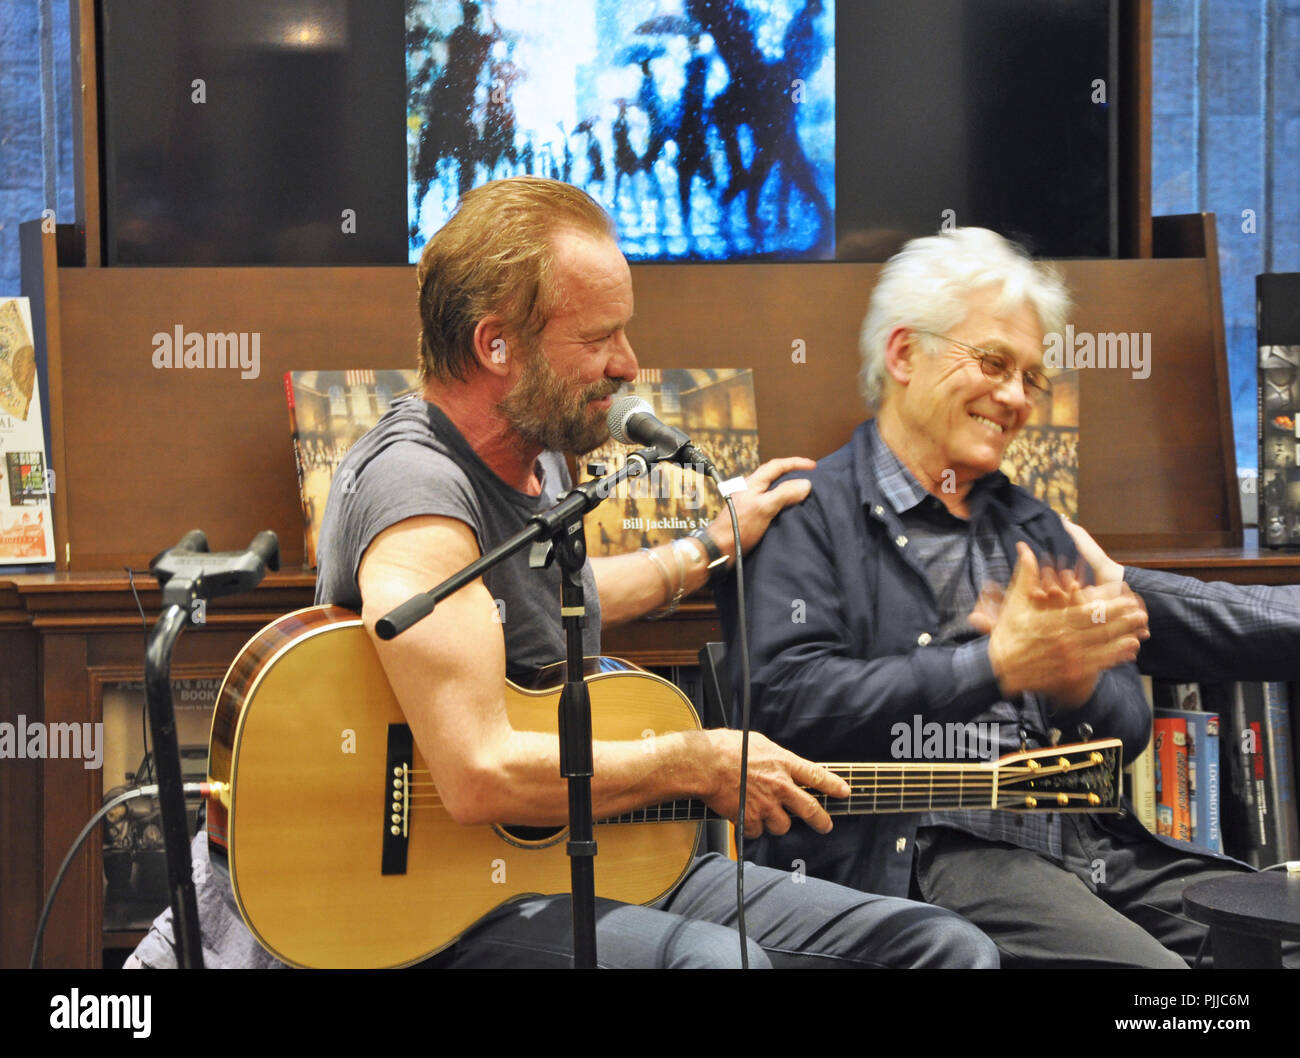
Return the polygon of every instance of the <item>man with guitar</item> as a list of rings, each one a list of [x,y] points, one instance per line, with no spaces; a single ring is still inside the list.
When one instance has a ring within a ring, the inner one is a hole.
[[[830,752],[866,760],[887,757],[897,722],[984,723],[1000,732],[1003,750],[1104,736],[1122,739],[1126,760],[1145,747],[1151,722],[1133,661],[1147,632],[1143,604],[1121,581],[1086,587],[1069,572],[1078,556],[1061,518],[998,473],[1005,449],[1052,386],[1044,371],[1044,334],[1062,332],[1070,299],[1058,275],[988,230],[960,229],[910,242],[883,267],[862,327],[862,393],[877,416],[859,427],[849,444],[799,476],[813,485],[809,499],[777,517],[747,566],[755,728],[814,760]],[[1189,882],[1241,867],[1150,836],[1131,817],[1062,812],[1039,815],[939,811],[844,821],[825,839],[798,823],[787,833],[765,836],[751,846],[758,862],[778,866],[801,858],[813,874],[873,892],[917,895],[969,917],[998,943],[1004,966],[1183,966],[1196,957],[1206,930],[1181,916],[1181,891]],[[979,604],[983,585],[1010,585],[999,608]],[[806,599],[804,623],[789,621],[792,598]]]
[[[560,777],[557,736],[515,728],[505,708],[505,680],[565,656],[558,612],[559,570],[530,571],[525,552],[443,601],[429,617],[388,643],[373,636],[376,619],[413,595],[439,583],[523,525],[569,486],[562,452],[584,453],[604,442],[610,398],[639,367],[625,331],[633,312],[631,278],[608,215],[581,191],[552,181],[517,177],[467,192],[453,218],[427,245],[418,268],[422,398],[401,401],[353,447],[337,471],[322,528],[317,600],[359,610],[445,810],[458,824],[560,825],[567,820],[567,791]],[[745,872],[750,965],[996,967],[997,953],[983,933],[948,911],[750,865]],[[680,883],[653,908],[597,900],[597,950],[602,967],[736,966],[734,863],[707,855],[689,864]],[[738,818],[740,733],[716,729],[595,743],[592,797],[596,820],[680,798],[699,798],[724,817]],[[667,607],[703,584],[713,558],[731,553],[730,519],[719,519],[702,539],[587,563],[586,654],[599,654],[599,628]],[[438,966],[565,966],[571,962],[571,919],[568,895],[525,897],[497,908],[431,961]],[[844,798],[850,791],[843,779],[757,735],[750,745],[746,833],[784,832],[795,818],[819,834],[831,830],[831,818],[812,793]],[[778,510],[807,496],[804,482],[771,487],[780,474],[812,463],[792,458],[766,463],[736,497],[743,546],[755,543]]]

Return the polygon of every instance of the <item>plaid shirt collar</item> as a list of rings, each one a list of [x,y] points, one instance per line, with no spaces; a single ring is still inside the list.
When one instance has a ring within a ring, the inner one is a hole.
[[[864,442],[866,451],[866,463],[879,494],[883,496],[897,515],[906,514],[927,500],[932,495],[915,477],[879,435],[877,420],[873,418],[865,424]],[[1000,488],[1008,480],[999,472],[995,471],[978,479],[972,486],[968,501],[972,516],[983,506],[982,494]]]

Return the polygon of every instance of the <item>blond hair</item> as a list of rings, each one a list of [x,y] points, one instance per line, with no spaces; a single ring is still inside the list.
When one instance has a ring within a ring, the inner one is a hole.
[[[421,256],[417,272],[420,317],[419,364],[421,380],[466,381],[472,375],[476,361],[472,342],[478,323],[488,315],[500,315],[506,330],[527,347],[535,340],[558,305],[560,295],[553,278],[555,235],[569,230],[614,240],[617,234],[608,213],[586,193],[571,185],[536,177],[518,177],[491,182],[464,194],[453,217],[430,239]]]

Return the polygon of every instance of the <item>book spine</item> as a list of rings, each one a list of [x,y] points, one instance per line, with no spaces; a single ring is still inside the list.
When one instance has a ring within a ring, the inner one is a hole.
[[[1166,710],[1163,715],[1181,718],[1186,724],[1188,763],[1189,793],[1192,811],[1192,825],[1193,843],[1214,852],[1222,852],[1219,727],[1220,723],[1218,713],[1199,710]]]
[[[1266,724],[1262,684],[1244,681],[1238,685],[1241,689],[1243,757],[1247,768],[1246,777],[1249,794],[1249,820],[1252,847],[1246,861],[1258,868],[1273,863],[1270,836],[1270,810],[1267,779]]]
[[[1237,683],[1206,684],[1206,699],[1210,708],[1217,710],[1219,717],[1220,781],[1220,815],[1222,848],[1225,853],[1248,863],[1253,848],[1251,818],[1254,812],[1252,789],[1248,780],[1250,762],[1248,752],[1249,733],[1245,728],[1242,685]]]
[[[1129,782],[1129,797],[1138,820],[1148,831],[1155,833],[1157,829],[1154,751],[1154,740],[1150,739],[1144,749],[1125,769]],[[1151,677],[1142,675],[1141,680],[1149,712],[1153,709],[1153,682]]]
[[[1256,418],[1257,436],[1257,475],[1256,479],[1257,517],[1260,543],[1275,549],[1279,543],[1269,539],[1266,523],[1265,501],[1266,469],[1269,465],[1266,449],[1265,396],[1266,376],[1261,365],[1267,327],[1265,319],[1265,291],[1264,276],[1256,276],[1256,326],[1257,330],[1256,381],[1257,414]]]
[[[1210,851],[1219,853],[1223,851],[1221,816],[1220,726],[1220,717],[1214,713],[1206,713],[1204,740],[1204,762],[1206,819],[1207,823],[1204,844]]]
[[[1188,842],[1192,841],[1192,819],[1189,792],[1188,769],[1188,757],[1186,741],[1186,722],[1176,718],[1172,739],[1174,750],[1175,774],[1176,780],[1173,837],[1179,840]]]
[[[1284,861],[1300,858],[1300,821],[1297,817],[1295,773],[1290,736],[1290,711],[1286,685],[1282,683],[1264,683],[1263,688],[1266,720],[1269,790],[1273,812],[1271,819],[1276,861]]]
[[[1176,724],[1174,720],[1160,716],[1158,710],[1153,725],[1157,767],[1157,833],[1163,836],[1177,837],[1179,793],[1178,764],[1174,740]],[[1183,770],[1183,796],[1185,800],[1185,755],[1184,751]]]
[[[311,515],[309,502],[305,486],[305,474],[304,461],[296,415],[296,405],[291,372],[284,372],[284,384],[289,416],[290,431],[301,505],[304,519],[304,567],[313,569],[316,564],[310,529]]]

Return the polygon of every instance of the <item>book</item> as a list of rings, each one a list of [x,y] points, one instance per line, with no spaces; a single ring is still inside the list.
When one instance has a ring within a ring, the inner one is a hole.
[[[1141,753],[1125,768],[1128,784],[1129,798],[1138,821],[1149,831],[1153,833],[1157,831],[1154,750],[1154,738],[1151,738]],[[1149,712],[1153,710],[1153,679],[1142,675],[1141,680]]]
[[[1196,710],[1158,710],[1156,714],[1182,719],[1186,725],[1188,768],[1188,789],[1191,814],[1191,842],[1212,852],[1222,852],[1220,811],[1219,714]]]
[[[41,395],[37,376],[30,305],[27,298],[0,299],[0,475],[0,567],[52,563],[55,558],[52,497],[55,486],[46,451]]]
[[[381,418],[395,400],[419,390],[418,371],[357,369],[336,371],[294,371],[285,373],[285,389],[304,520],[304,568],[313,569],[317,564],[317,545],[328,494],[338,466],[348,449]]]
[[[1267,745],[1266,771],[1268,780],[1266,792],[1269,800],[1269,841],[1267,847],[1273,863],[1300,858],[1300,821],[1297,816],[1295,773],[1291,742],[1291,723],[1288,693],[1286,683],[1269,682],[1262,685],[1265,714],[1265,730]]]
[[[1300,273],[1259,274],[1256,278],[1257,338],[1257,419],[1259,526],[1261,544],[1274,548],[1300,545],[1300,360]]]
[[[1157,813],[1158,833],[1183,841],[1191,841],[1191,816],[1189,803],[1186,737],[1186,722],[1179,718],[1161,716],[1158,710],[1153,725],[1157,755],[1159,762],[1159,785],[1157,793]]]
[[[1156,718],[1153,722],[1153,728],[1156,733],[1156,754],[1160,760],[1160,787],[1157,791],[1156,811],[1157,832],[1181,841],[1192,841],[1192,814],[1187,785],[1187,721],[1175,716],[1162,716],[1160,710],[1156,710]]]
[[[1254,851],[1258,846],[1258,818],[1255,806],[1255,787],[1252,779],[1253,767],[1253,754],[1256,738],[1246,719],[1245,683],[1224,683],[1203,685],[1207,706],[1216,711],[1220,717],[1221,789],[1221,823],[1223,851],[1227,854],[1248,863],[1255,858]]]
[[[1008,445],[999,468],[1010,480],[1066,518],[1078,519],[1079,369],[1070,369],[1051,372],[1052,391],[1050,401],[1034,405],[1025,426]]]
[[[683,430],[714,463],[724,480],[747,476],[761,464],[752,371],[748,369],[642,369],[635,380],[619,393],[647,400],[659,420]],[[585,517],[588,553],[594,557],[616,555],[666,543],[708,524],[725,508],[713,484],[701,474],[666,463],[659,463],[646,475],[616,487],[606,501]],[[581,479],[591,478],[585,467],[603,466],[608,473],[621,468],[630,449],[611,440],[583,458]]]
[[[1238,682],[1225,685],[1229,708],[1221,713],[1221,752],[1225,779],[1221,801],[1224,848],[1226,853],[1257,867],[1275,862],[1269,858],[1269,806],[1267,792],[1267,773],[1264,696],[1262,683]]]
[[[1198,683],[1182,683],[1164,680],[1156,680],[1153,687],[1155,708],[1160,709],[1199,711],[1203,708],[1200,688]]]

